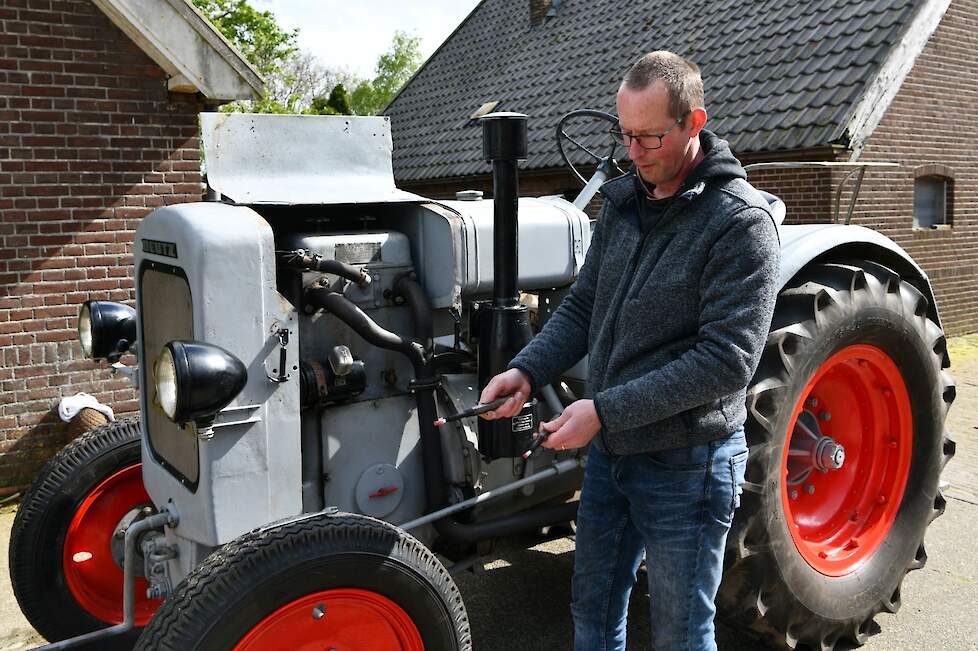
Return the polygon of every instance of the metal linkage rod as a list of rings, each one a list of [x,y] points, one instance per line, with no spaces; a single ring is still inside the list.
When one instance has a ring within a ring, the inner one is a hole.
[[[526,485],[535,483],[547,478],[568,472],[582,466],[584,462],[582,457],[576,457],[572,459],[568,459],[555,463],[550,467],[523,479],[507,484],[474,497],[452,505],[403,524],[399,525],[401,529],[410,530],[443,518],[459,511],[465,510],[479,504],[512,492],[521,488]]]

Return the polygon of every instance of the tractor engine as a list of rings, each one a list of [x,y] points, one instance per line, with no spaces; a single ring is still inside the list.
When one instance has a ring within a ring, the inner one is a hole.
[[[491,338],[494,303],[494,204],[472,192],[455,201],[436,202],[395,189],[391,172],[389,124],[385,118],[309,120],[303,117],[230,114],[202,118],[209,183],[222,200],[160,208],[142,221],[136,239],[139,382],[144,419],[143,478],[151,499],[179,514],[179,524],[167,537],[179,545],[177,581],[216,546],[267,522],[331,507],[401,523],[428,512],[421,424],[434,416],[418,413],[419,377],[410,355],[384,343],[396,339],[420,343],[424,359],[439,358],[434,393],[437,414],[457,413],[477,403],[485,377],[479,377],[480,358],[490,351],[479,343]],[[512,270],[515,286],[540,307],[538,318],[545,319],[577,275],[591,236],[588,216],[560,197],[519,200],[519,241]],[[530,467],[554,460],[549,450],[526,463],[520,458],[543,411],[530,403],[520,417],[504,422],[508,436],[469,417],[438,428],[446,500],[451,503],[526,475]],[[214,366],[233,377],[234,365],[227,359],[241,362],[243,387],[214,418],[194,419],[193,406],[221,390]],[[518,495],[521,508],[565,494],[579,477],[527,489]],[[429,525],[414,533],[429,544],[435,534]],[[489,513],[507,512],[507,500],[496,500]],[[365,340],[361,324],[369,321],[376,340]],[[242,152],[263,152],[259,159]]]

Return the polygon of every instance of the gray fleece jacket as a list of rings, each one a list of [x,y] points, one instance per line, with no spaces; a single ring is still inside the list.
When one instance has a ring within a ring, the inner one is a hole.
[[[623,455],[696,445],[727,436],[746,421],[745,388],[756,369],[770,327],[777,291],[780,249],[776,226],[765,199],[746,181],[746,174],[725,141],[704,130],[700,137],[705,156],[661,216],[643,228],[641,202],[648,201],[633,172],[607,182],[600,189],[605,199],[581,272],[567,296],[539,334],[509,364],[529,375],[534,389],[548,383],[589,353],[587,384],[602,426],[595,443],[608,453]]]

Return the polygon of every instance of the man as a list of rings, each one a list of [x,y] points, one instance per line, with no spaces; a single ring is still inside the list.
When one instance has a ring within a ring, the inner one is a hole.
[[[558,418],[540,425],[550,435],[544,446],[560,450],[590,446],[578,514],[572,609],[577,649],[625,649],[627,602],[644,553],[647,563],[654,647],[659,651],[715,649],[713,621],[725,542],[738,500],[747,460],[745,389],[757,366],[770,325],[776,296],[780,246],[775,225],[765,200],[746,180],[745,172],[724,141],[704,129],[707,120],[699,68],[674,54],[660,50],[642,57],[627,73],[616,97],[620,128],[614,134],[628,149],[634,170],[603,185],[604,203],[585,262],[570,293],[541,332],[481,394],[483,404],[504,395],[514,396],[487,418],[513,417],[530,395],[589,353],[588,398],[573,402]]]

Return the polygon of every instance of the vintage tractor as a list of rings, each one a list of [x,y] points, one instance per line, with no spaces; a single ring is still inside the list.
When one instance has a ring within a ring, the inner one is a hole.
[[[202,132],[212,201],[162,207],[143,219],[135,238],[136,308],[96,300],[81,307],[78,332],[84,353],[130,374],[140,394],[140,417],[97,428],[67,446],[45,467],[22,503],[11,535],[10,562],[14,593],[30,622],[59,649],[86,642],[154,649],[469,649],[472,645],[466,610],[452,576],[480,562],[495,541],[518,532],[574,521],[585,450],[524,454],[540,419],[549,419],[583,391],[583,361],[505,422],[463,417],[436,427],[434,420],[475,406],[482,388],[553,314],[586,258],[592,224],[583,208],[614,169],[614,143],[594,154],[598,169],[574,204],[560,197],[517,199],[517,161],[526,155],[526,116],[494,113],[483,119],[484,151],[494,170],[494,201],[472,192],[438,202],[396,190],[391,169],[391,136],[386,118],[204,114]],[[923,565],[925,528],[944,508],[938,476],[954,449],[943,424],[955,393],[937,307],[926,275],[894,242],[864,227],[828,224],[779,227],[783,246],[782,289],[764,357],[748,391],[750,457],[743,499],[729,539],[719,603],[721,617],[780,646],[832,649],[842,638],[862,643],[877,612],[897,610],[904,573]],[[585,110],[564,117],[557,134],[580,117],[617,121],[613,116]],[[772,218],[781,223],[785,205],[769,195]],[[135,370],[118,364],[124,353],[136,354]],[[595,147],[572,137],[568,141],[591,153]]]

